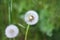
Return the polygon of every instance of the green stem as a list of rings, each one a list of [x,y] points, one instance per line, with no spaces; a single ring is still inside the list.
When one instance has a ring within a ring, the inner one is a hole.
[[[19,26],[23,28],[25,28],[22,24],[18,23]]]
[[[8,20],[9,18],[9,24],[11,24],[11,18],[12,6],[12,0],[9,0],[8,7],[8,17],[9,15]]]
[[[25,40],[27,40],[28,31],[30,26],[28,24],[25,35]]]
[[[13,1],[11,0],[11,13],[12,11],[12,7]]]
[[[10,11],[10,7],[7,9],[9,9],[9,13],[8,15],[9,17],[8,16],[9,22],[10,25],[11,21],[11,16]]]
[[[12,39],[15,40],[15,38]]]
[[[12,38],[8,39],[11,40],[11,39]]]

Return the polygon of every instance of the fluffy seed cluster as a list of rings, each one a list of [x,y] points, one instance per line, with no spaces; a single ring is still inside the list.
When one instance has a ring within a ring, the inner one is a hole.
[[[28,11],[27,11],[24,17],[26,23],[30,25],[33,25],[37,23],[38,21],[38,15],[36,11],[32,10]]]
[[[16,27],[18,26],[16,26],[12,24],[12,25],[7,26],[7,28],[5,30],[5,35],[9,38],[14,38],[18,35],[19,31],[20,30]]]

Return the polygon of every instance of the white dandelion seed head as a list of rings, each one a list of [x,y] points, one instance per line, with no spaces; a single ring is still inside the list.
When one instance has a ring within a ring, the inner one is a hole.
[[[37,23],[38,21],[38,15],[36,11],[31,10],[27,12],[26,13],[24,18],[26,23],[30,25],[33,25]]]
[[[18,26],[13,25],[9,25],[9,27],[8,25],[5,31],[5,35],[9,38],[14,38],[18,35],[19,31],[20,30],[16,27]]]

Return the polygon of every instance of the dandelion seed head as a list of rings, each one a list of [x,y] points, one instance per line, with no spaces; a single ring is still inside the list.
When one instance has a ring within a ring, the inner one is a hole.
[[[33,25],[37,23],[38,21],[38,15],[36,11],[31,10],[27,12],[26,13],[24,18],[26,23],[30,25]]]
[[[18,26],[13,25],[9,25],[9,27],[8,25],[5,31],[5,35],[9,38],[14,38],[18,35],[19,31],[20,30],[16,27]]]

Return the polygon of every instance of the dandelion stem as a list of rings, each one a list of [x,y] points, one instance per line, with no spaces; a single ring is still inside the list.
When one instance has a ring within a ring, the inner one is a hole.
[[[12,0],[9,0],[8,7],[8,17],[9,15],[8,20],[9,18],[9,24],[11,24],[11,18],[12,6]]]
[[[25,35],[25,40],[27,40],[28,31],[30,26],[28,24]]]
[[[15,38],[12,39],[15,40]]]
[[[23,28],[26,28],[21,24],[19,23],[17,24]]]
[[[8,39],[11,40],[11,39],[12,38]]]

